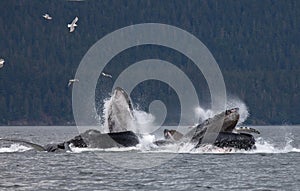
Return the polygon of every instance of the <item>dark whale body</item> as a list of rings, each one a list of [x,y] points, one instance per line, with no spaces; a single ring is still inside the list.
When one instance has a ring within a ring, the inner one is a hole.
[[[65,142],[57,144],[49,144],[45,146],[44,145],[44,150],[50,152],[54,152],[63,150],[64,151],[70,150],[69,145],[74,146],[72,147],[84,148],[88,147],[93,148],[101,148],[106,149],[104,148],[121,147],[127,147],[136,146],[139,142],[139,140],[135,133],[131,132],[133,131],[128,131],[112,133],[101,134],[99,130],[90,129],[92,130],[88,130],[81,134]]]
[[[100,148],[123,147],[127,147],[136,146],[139,142],[139,140],[136,134],[131,131],[127,131],[121,132],[111,133],[101,134],[100,131],[96,130],[87,130],[87,131],[81,134],[66,142],[66,143],[70,145],[71,144],[76,147],[81,147],[81,148],[85,147]]]
[[[44,146],[38,144],[32,143],[28,141],[19,139],[1,138],[0,141],[7,141],[21,143],[28,145],[38,151],[57,152],[71,151],[70,146],[74,147],[83,148],[88,148],[86,147],[95,148],[101,148],[106,149],[104,148],[121,147],[129,147],[136,146],[139,142],[137,135],[131,131],[128,131],[112,133],[101,134],[98,130],[91,129],[86,131],[83,133],[65,142],[59,143],[48,144]]]
[[[220,132],[214,144],[216,146],[221,147],[219,148],[230,147],[240,149],[248,150],[256,148],[255,147],[255,140],[253,136],[254,135],[243,133],[236,133],[224,132]],[[199,144],[195,147],[199,147],[201,145]]]

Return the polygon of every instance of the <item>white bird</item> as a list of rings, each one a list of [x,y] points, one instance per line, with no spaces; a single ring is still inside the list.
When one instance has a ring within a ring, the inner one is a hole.
[[[77,79],[70,79],[68,85],[69,86],[71,86],[73,83],[78,82],[80,81]]]
[[[102,72],[102,75],[106,77],[112,78],[113,77],[109,74],[105,74],[107,73]]]
[[[48,14],[44,14],[43,17],[48,20],[51,20],[53,18]]]
[[[71,24],[68,24],[68,28],[70,28],[70,32],[73,32],[74,31],[76,26],[77,26],[76,22],[78,21],[78,17],[74,17],[76,18],[73,20]]]
[[[4,59],[0,59],[0,68],[2,68],[3,67],[5,62]]]

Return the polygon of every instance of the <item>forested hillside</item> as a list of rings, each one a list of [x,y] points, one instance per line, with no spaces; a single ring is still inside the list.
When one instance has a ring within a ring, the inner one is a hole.
[[[296,0],[280,1],[267,0],[239,1],[228,0],[224,1],[205,0],[201,1],[176,1],[172,0],[160,1],[117,1],[106,0],[72,1],[18,1],[2,0],[0,4],[0,58],[5,58],[5,66],[0,69],[0,125],[7,125],[21,124],[58,125],[74,123],[72,111],[72,89],[67,87],[68,80],[74,76],[81,59],[91,46],[105,35],[120,28],[133,24],[152,22],[174,25],[191,33],[203,42],[211,52],[219,65],[224,77],[228,94],[241,98],[247,105],[251,114],[246,124],[300,124],[300,12],[300,2]],[[150,46],[128,49],[112,60],[106,71],[116,76],[128,65],[143,59],[156,58],[167,60],[174,63],[193,78],[195,84],[199,84],[199,93],[202,97],[201,103],[209,108],[209,95],[205,81],[201,75],[195,73],[192,63],[183,55],[165,48]],[[147,83],[145,87],[137,87],[132,96],[141,107],[153,98],[166,97],[175,93],[164,84],[155,81]],[[99,82],[98,97],[100,111],[102,106],[101,99],[107,96],[113,82],[106,79],[98,79],[104,81],[105,86]],[[73,20],[75,16],[79,16],[78,26],[73,33],[68,32],[67,24]],[[175,117],[177,109],[172,108],[168,122],[172,123],[178,121]],[[46,20],[41,16],[48,12],[54,19]],[[177,101],[176,96],[165,101],[171,104]]]

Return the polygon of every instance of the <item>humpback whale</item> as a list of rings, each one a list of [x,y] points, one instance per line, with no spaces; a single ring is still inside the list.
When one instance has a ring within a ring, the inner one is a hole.
[[[248,133],[260,133],[253,128],[244,127],[238,128],[236,126],[238,122],[239,118],[239,108],[233,108],[220,113],[216,115],[212,118],[210,118],[199,124],[195,126],[185,135],[175,130],[171,130],[165,129],[164,132],[165,142],[164,140],[160,140],[155,143],[158,145],[162,145],[172,143],[177,143],[189,141],[195,144],[196,149],[207,142],[202,142],[204,138],[206,132],[215,133],[216,136],[212,143],[214,145],[221,148],[228,147],[247,150],[255,148],[255,141],[254,136]],[[221,124],[220,131],[218,127]]]
[[[116,87],[110,100],[109,104],[107,120],[107,124],[110,133],[126,131],[130,129],[134,126],[133,121],[134,123],[133,107],[131,103],[131,101],[128,95],[122,88],[118,87]]]
[[[7,141],[25,144],[33,148],[38,151],[57,152],[62,151],[66,151],[71,150],[69,146],[84,148],[84,147],[99,148],[125,147],[136,146],[139,142],[139,138],[134,132],[130,130],[133,124],[130,122],[134,121],[133,110],[132,104],[130,99],[126,92],[121,88],[117,87],[113,92],[108,108],[108,116],[105,123],[108,125],[109,133],[102,133],[98,130],[92,129],[88,130],[69,140],[65,141],[61,143],[48,144],[44,146],[24,140],[20,139],[6,138],[0,138],[0,141]]]
[[[9,138],[0,138],[0,141],[9,141],[27,144],[38,151],[46,151],[50,152],[65,151],[71,150],[70,147],[78,147],[82,148],[86,147],[97,148],[127,147],[136,146],[139,142],[139,136],[135,133],[133,128],[135,119],[133,112],[133,107],[130,98],[122,88],[118,87],[114,89],[114,91],[109,102],[105,124],[109,132],[107,133],[102,133],[98,130],[92,129],[86,131],[69,140],[60,143],[50,144],[43,146],[24,140],[13,139]],[[226,147],[249,150],[255,148],[255,139],[250,133],[258,133],[260,132],[252,128],[244,127],[236,127],[240,116],[238,108],[233,108],[217,114],[213,117],[208,119],[197,125],[190,127],[188,132],[184,134],[176,130],[164,129],[164,139],[155,141],[154,144],[158,145],[177,144],[188,142],[195,144],[195,148],[197,148],[204,144],[207,144],[206,135],[210,133],[215,135],[212,144],[221,148]]]

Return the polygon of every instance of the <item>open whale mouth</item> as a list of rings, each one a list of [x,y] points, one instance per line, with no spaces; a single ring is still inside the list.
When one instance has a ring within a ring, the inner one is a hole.
[[[233,108],[225,111],[225,115],[229,115],[233,113],[238,113],[239,112],[239,108]]]
[[[233,128],[234,129],[238,122],[240,117],[239,110],[239,108],[231,108],[233,109],[226,110],[225,113],[224,119],[222,127],[222,130],[220,131],[228,132],[232,132]]]
[[[111,100],[108,109],[108,116],[106,120],[107,120],[108,128],[110,133],[115,132],[120,132],[130,130],[132,129],[134,118],[133,113],[133,109],[130,98],[129,97],[125,91],[121,88],[120,87],[116,87],[111,98]]]

